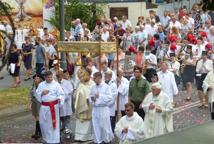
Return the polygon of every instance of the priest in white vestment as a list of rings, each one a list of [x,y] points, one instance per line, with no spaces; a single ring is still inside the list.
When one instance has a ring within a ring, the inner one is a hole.
[[[145,98],[142,104],[141,105],[143,108],[145,112],[145,120],[144,118],[146,133],[146,138],[149,138],[165,134],[173,131],[173,124],[172,113],[173,109],[172,104],[169,97],[167,94],[161,91],[161,85],[158,81],[157,83],[152,84],[152,92],[149,93]]]
[[[75,140],[78,141],[85,141],[92,140],[92,109],[91,105],[88,100],[91,88],[94,83],[90,78],[91,78],[91,70],[88,68],[80,68],[78,72],[78,77],[80,81],[80,82],[77,88],[75,96],[76,99],[75,104],[76,123],[75,126],[76,126],[75,131]]]
[[[119,138],[120,144],[128,144],[135,143],[141,141],[145,138],[145,128],[143,119],[135,112],[134,111],[134,104],[130,102],[125,104],[125,111],[126,115],[121,118],[117,123],[116,125],[115,132],[116,136]]]
[[[204,92],[204,93],[208,94],[210,106],[211,114],[211,119],[214,120],[214,61],[213,64],[213,70],[208,73],[204,81],[203,82],[203,87],[202,85]]]
[[[113,80],[112,79],[112,73],[111,71],[107,71],[105,74],[105,83],[109,85],[111,89],[112,96],[112,100],[109,104],[110,115],[111,125],[112,131],[114,132],[116,120],[115,112],[117,97],[118,93],[117,89],[117,85],[115,81]]]
[[[41,104],[39,115],[40,126],[42,134],[42,137],[44,141],[44,143],[60,143],[60,127],[59,125],[60,121],[59,117],[60,117],[59,113],[59,109],[60,105],[63,105],[64,101],[64,93],[62,88],[59,83],[53,80],[53,75],[51,71],[47,71],[46,73],[45,71],[45,81],[40,83],[36,91],[36,97],[37,99]]]
[[[64,92],[65,96],[64,100],[64,104],[60,107],[60,114],[61,126],[61,130],[63,130],[66,136],[66,138],[70,138],[71,136],[71,125],[70,121],[72,113],[72,104],[71,106],[72,101],[73,87],[70,81],[68,80],[63,79],[63,72],[61,72],[59,71],[56,76],[57,76],[58,82],[62,88]]]
[[[111,103],[112,99],[111,87],[102,81],[102,76],[101,72],[96,72],[94,75],[94,80],[96,84],[92,86],[91,91],[89,97],[89,99],[92,105],[92,114],[93,134],[93,139],[94,143],[100,144],[104,142],[105,143],[110,143],[114,137],[111,127],[110,119],[110,115],[109,104]]]
[[[117,73],[118,73],[117,77],[118,89],[119,103],[116,103],[120,105],[117,106],[116,104],[116,106],[118,109],[115,110],[117,110],[120,109],[119,110],[121,113],[123,117],[125,114],[125,105],[128,101],[128,94],[129,86],[129,82],[127,78],[123,77],[123,70],[121,69],[119,69]]]
[[[174,96],[178,94],[178,90],[177,85],[176,83],[174,74],[168,70],[168,66],[167,62],[162,62],[161,65],[161,71],[160,71],[156,74],[158,74],[159,83],[160,82],[162,87],[162,91],[168,95],[166,96],[169,96],[171,102],[173,102],[173,100]]]

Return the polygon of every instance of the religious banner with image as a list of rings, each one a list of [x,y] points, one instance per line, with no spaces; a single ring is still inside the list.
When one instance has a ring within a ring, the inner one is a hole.
[[[16,27],[20,27],[20,25],[23,29],[23,27],[27,28],[32,27],[37,28],[43,25],[43,13],[42,4],[43,6],[42,0],[2,0],[0,1],[8,3],[12,8],[12,11],[11,15],[14,21]],[[5,19],[6,21],[8,20],[6,19]],[[0,18],[3,19],[5,18]]]

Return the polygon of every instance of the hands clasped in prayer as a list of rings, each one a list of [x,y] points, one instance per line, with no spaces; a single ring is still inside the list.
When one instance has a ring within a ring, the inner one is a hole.
[[[43,90],[41,96],[47,95],[49,92],[49,90]]]
[[[153,103],[151,103],[149,107],[150,110],[153,110],[155,107],[156,111],[156,112],[161,113],[162,111],[161,107],[159,106],[157,106]]]
[[[99,99],[99,93],[98,93],[94,96],[96,97],[91,97],[91,99],[94,103],[98,97]]]

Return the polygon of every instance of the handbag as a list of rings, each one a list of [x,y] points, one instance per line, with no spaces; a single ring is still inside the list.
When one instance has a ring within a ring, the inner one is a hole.
[[[15,63],[11,63],[9,66],[9,72],[12,74],[16,73],[15,72],[16,64]]]

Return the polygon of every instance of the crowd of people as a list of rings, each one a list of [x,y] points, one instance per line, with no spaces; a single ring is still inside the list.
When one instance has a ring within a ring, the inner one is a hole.
[[[30,92],[30,97],[32,104],[32,112],[36,122],[35,134],[31,137],[37,139],[42,136],[45,143],[60,143],[60,136],[63,132],[69,139],[73,133],[75,141],[92,141],[97,144],[106,143],[110,143],[114,138],[114,136],[118,137],[121,144],[134,142],[160,135],[173,131],[173,108],[177,106],[174,98],[179,92],[178,88],[182,86],[182,90],[186,92],[186,101],[191,101],[193,94],[193,88],[196,83],[200,103],[199,108],[206,108],[210,107],[211,117],[214,120],[214,90],[214,80],[212,77],[214,73],[214,19],[208,11],[201,10],[200,5],[195,3],[190,11],[184,6],[180,8],[178,13],[168,11],[164,11],[163,16],[157,15],[155,11],[151,10],[148,17],[139,16],[136,27],[124,15],[120,21],[117,17],[111,19],[105,18],[97,20],[95,29],[91,32],[85,23],[80,19],[72,20],[73,27],[65,32],[65,41],[93,41],[116,42],[118,46],[118,55],[115,53],[103,53],[100,55],[90,51],[87,53],[65,53],[67,66],[66,70],[60,67],[60,55],[57,54],[57,37],[49,32],[47,28],[42,27],[35,29],[32,27],[17,28],[15,35],[15,42],[9,52],[8,48],[13,34],[11,26],[5,22],[0,25],[0,29],[4,30],[8,34],[5,38],[7,45],[5,51],[9,53],[8,70],[14,80],[12,87],[15,88],[21,84],[20,71],[23,62],[26,69],[26,76],[25,81],[30,80],[35,69],[34,82]],[[75,131],[71,131],[71,127],[70,123],[72,115],[75,115]]]

